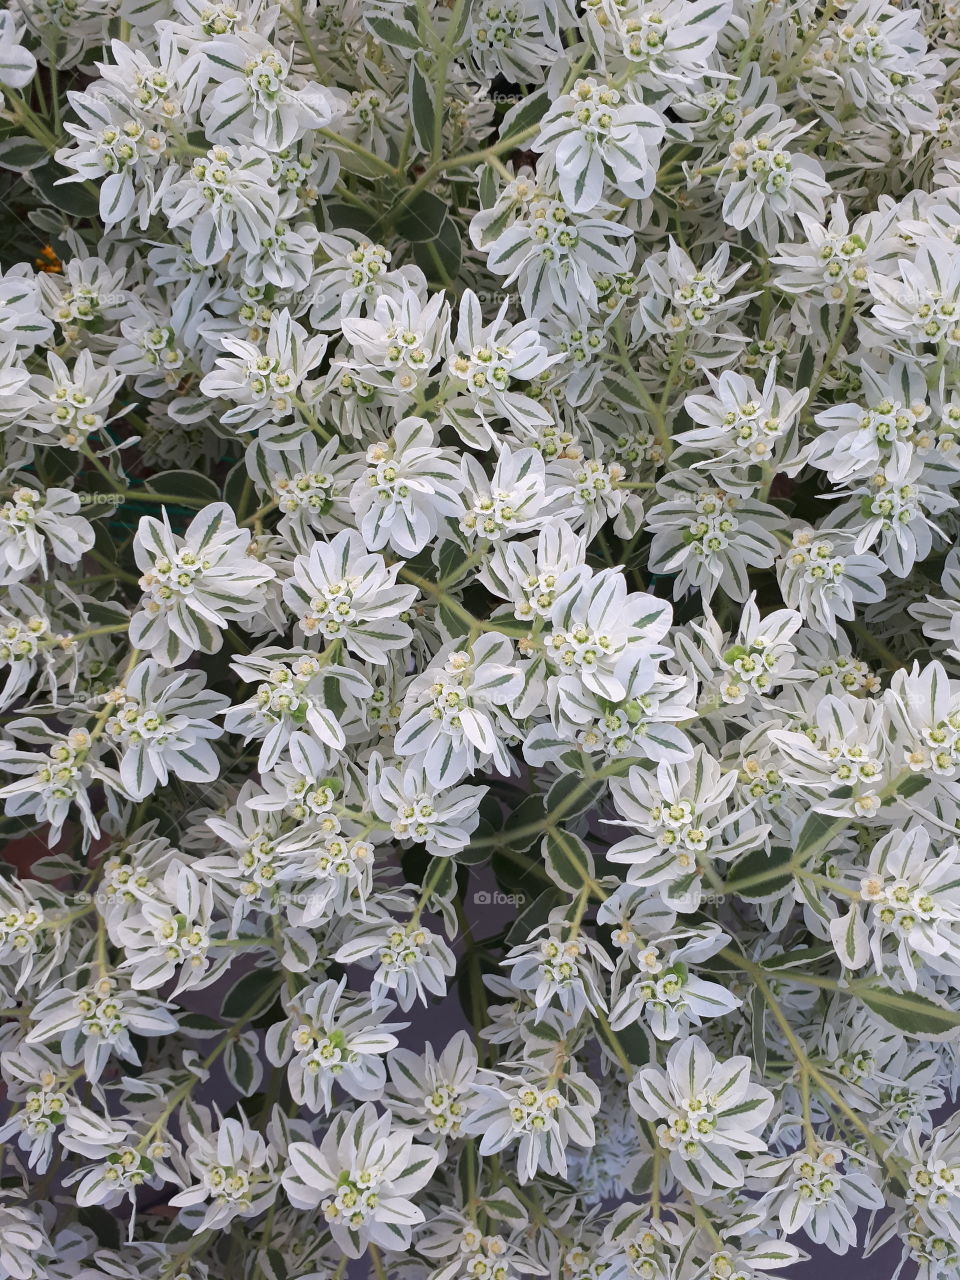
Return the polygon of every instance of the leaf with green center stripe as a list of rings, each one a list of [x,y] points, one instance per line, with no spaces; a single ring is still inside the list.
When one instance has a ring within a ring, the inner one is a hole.
[[[849,983],[849,991],[882,1019],[909,1036],[925,1039],[931,1038],[953,1040],[960,1038],[960,1013],[945,1004],[915,992],[898,992],[886,986],[863,981]]]
[[[541,847],[546,872],[558,887],[577,893],[596,878],[594,856],[581,838],[562,829],[553,829],[544,837]]]

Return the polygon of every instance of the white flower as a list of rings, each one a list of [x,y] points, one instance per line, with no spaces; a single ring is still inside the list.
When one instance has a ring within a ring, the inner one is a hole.
[[[227,147],[218,144],[194,162],[187,174],[168,188],[163,197],[164,214],[170,227],[189,226],[191,252],[196,262],[205,265],[220,261],[235,242],[248,253],[255,253],[264,238],[272,233],[279,214],[279,201],[271,180],[273,171],[269,156],[250,146]]]
[[[914,445],[920,442],[922,425],[930,416],[925,379],[919,369],[897,360],[888,371],[880,372],[865,361],[861,369],[862,394],[868,403],[865,408],[855,404],[841,404],[816,415],[815,422],[826,430],[802,453],[806,462],[825,471],[832,482],[839,483],[852,479],[870,480],[880,465],[890,457],[890,451],[896,442]]]
[[[167,864],[162,883],[162,895],[141,902],[137,911],[129,913],[113,927],[112,935],[128,956],[123,967],[131,970],[130,981],[135,988],[151,990],[163,985],[173,978],[177,980],[170,994],[175,997],[182,991],[209,985],[222,974],[229,961],[224,955],[210,954],[214,943],[214,897],[211,883],[201,880],[192,868],[174,858]]]
[[[935,534],[940,537],[940,530],[927,513],[939,514],[956,506],[958,501],[940,483],[935,487],[923,481],[924,459],[907,444],[898,441],[893,444],[890,456],[869,479],[851,486],[836,496],[849,498],[834,509],[827,523],[829,529],[842,526],[856,514],[861,519],[853,550],[859,554],[878,544],[879,555],[891,572],[900,577],[907,577],[918,559],[924,559],[932,550]]]
[[[86,350],[81,352],[71,370],[61,358],[51,351],[46,358],[51,377],[33,376],[30,386],[39,398],[24,417],[25,424],[46,435],[54,435],[56,443],[68,448],[76,449],[86,443],[88,437],[102,430],[107,420],[106,414],[123,379],[123,374],[113,372],[107,367],[98,367],[91,353]]]
[[[9,499],[0,504],[0,585],[7,587],[26,578],[38,568],[45,577],[49,566],[49,552],[56,561],[74,565],[94,545],[94,532],[89,521],[78,514],[81,504],[77,495],[66,489],[53,487],[42,491],[23,483],[14,489]]]
[[[871,270],[881,269],[886,260],[896,254],[896,242],[892,231],[893,213],[890,209],[868,213],[850,222],[842,201],[837,199],[831,207],[829,221],[825,224],[802,213],[797,216],[805,238],[797,243],[781,243],[771,261],[781,267],[777,274],[779,287],[804,298],[815,290],[829,306],[846,302],[851,290],[859,292],[868,289]]]
[[[390,1083],[386,1096],[393,1114],[418,1134],[427,1134],[443,1158],[447,1148],[447,1141],[460,1138],[473,1096],[473,1088],[478,1066],[478,1053],[467,1032],[462,1030],[453,1036],[440,1054],[428,1043],[422,1056],[403,1049],[396,1050],[390,1057]]]
[[[879,602],[887,593],[882,578],[885,566],[878,557],[870,553],[853,554],[850,539],[839,530],[826,537],[811,527],[794,530],[790,548],[784,551],[776,566],[784,601],[807,621],[821,628],[829,635],[836,635],[838,619],[848,621],[855,617],[855,604]]]
[[[381,1003],[388,992],[394,994],[401,1009],[407,1012],[418,999],[426,1005],[428,993],[441,997],[446,994],[448,977],[452,976],[456,966],[453,953],[441,937],[422,925],[416,917],[403,924],[389,917],[374,915],[354,928],[351,937],[339,947],[334,958],[345,964],[367,961],[375,970],[370,989],[376,1003]]]
[[[945,65],[929,51],[924,31],[918,29],[920,14],[901,10],[883,0],[858,0],[841,15],[835,15],[820,39],[821,56],[813,60],[815,69],[811,91],[817,100],[824,98],[834,110],[851,101],[868,120],[890,126],[902,133],[935,128],[936,110],[935,94],[942,82]]]
[[[459,496],[464,486],[460,470],[450,450],[435,446],[435,432],[424,418],[408,417],[398,422],[387,439],[370,445],[366,452],[366,468],[354,483],[350,493],[350,504],[366,546],[373,551],[389,546],[404,556],[413,556],[438,535],[442,522],[459,517],[463,511]]]
[[[313,435],[304,435],[297,428],[297,438],[293,445],[281,439],[276,446],[264,444],[262,435],[247,451],[245,462],[249,476],[277,505],[283,516],[278,527],[296,546],[310,546],[318,532],[334,533],[349,523],[349,493],[358,469],[352,455],[338,455],[340,441],[335,437],[321,448]]]
[[[917,662],[909,669],[899,669],[892,677],[888,699],[889,712],[899,731],[898,736],[904,762],[912,771],[932,774],[941,787],[956,798],[960,798],[957,782],[960,775],[960,682],[950,679],[940,661],[931,661],[922,670]]]
[[[272,1204],[279,1190],[280,1155],[273,1145],[252,1129],[243,1114],[240,1119],[221,1119],[215,1132],[208,1132],[196,1122],[188,1121],[184,1127],[189,1141],[186,1153],[190,1172],[197,1181],[172,1197],[170,1204],[189,1208],[203,1206],[205,1211],[196,1219],[195,1232],[226,1226],[238,1217],[256,1217]]]
[[[375,752],[371,755],[368,779],[370,805],[374,813],[388,824],[396,839],[423,844],[430,855],[439,856],[454,854],[467,845],[479,822],[479,806],[487,787],[461,786],[441,789],[430,784],[423,769],[412,762],[400,768],[386,764],[382,756]]]
[[[775,462],[781,465],[790,460],[798,416],[807,398],[807,391],[790,392],[788,388],[776,384],[776,364],[771,362],[762,389],[753,380],[728,370],[716,378],[709,375],[712,395],[693,395],[686,398],[683,408],[700,428],[678,433],[674,438],[676,443],[697,452],[708,452],[715,457],[694,464],[695,468],[708,470],[719,483],[732,490],[743,488],[748,496],[751,486],[745,480],[744,469],[752,465],[770,468]]]
[[[310,318],[311,328],[334,331],[340,330],[342,319],[356,318],[376,304],[379,298],[389,294],[397,302],[408,289],[422,291],[426,283],[420,270],[410,263],[390,270],[392,254],[385,245],[369,241],[359,233],[345,229],[335,234],[320,234],[317,245],[328,260],[313,271]]]
[[[491,79],[503,74],[509,81],[525,83],[542,81],[546,67],[563,54],[552,16],[538,0],[516,0],[507,9],[495,0],[483,0],[468,11],[465,33],[469,58],[482,76]]]
[[[130,1038],[131,1033],[141,1037],[165,1035],[177,1030],[177,1019],[163,1001],[122,988],[115,977],[104,975],[85,984],[56,987],[48,991],[32,1010],[32,1026],[25,1037],[28,1044],[42,1044],[55,1039],[59,1041],[61,1055],[68,1066],[82,1063],[84,1075],[95,1083],[103,1073],[112,1054],[137,1066],[141,1060]]]
[[[518,990],[531,993],[538,1013],[542,1013],[551,1005],[557,1005],[571,1024],[579,1020],[585,1012],[595,1013],[604,1010],[606,1003],[603,993],[604,971],[612,968],[612,962],[601,946],[582,936],[564,936],[565,930],[561,923],[560,927],[547,925],[533,932],[528,941],[510,949],[503,961],[503,967],[510,969],[510,980]]]
[[[40,288],[35,274],[27,264],[19,264],[0,274],[0,337],[5,345],[9,344],[15,348],[32,348],[50,338],[53,332],[53,323],[44,313]],[[9,14],[9,10],[0,11],[5,16]]]
[[[726,704],[741,705],[750,697],[770,697],[783,683],[797,681],[804,677],[793,668],[797,650],[791,639],[801,626],[801,616],[790,609],[776,610],[762,618],[752,594],[745,606],[735,634],[731,637],[722,631],[709,609],[705,610],[704,623],[692,623],[692,629],[702,642],[699,652],[689,649],[686,643],[678,644],[678,650],[691,659],[698,673],[704,679],[703,698],[714,697]]]
[[[532,1180],[539,1169],[564,1176],[566,1172],[566,1154],[571,1146],[592,1146],[594,1137],[593,1118],[600,1106],[600,1093],[593,1081],[582,1071],[567,1069],[561,1081],[534,1071],[523,1074],[502,1074],[484,1073],[478,1076],[474,1086],[478,1101],[465,1126],[465,1132],[479,1137],[480,1155],[493,1154],[518,1142],[517,1157],[518,1177],[522,1183]]]
[[[338,982],[331,980],[316,984],[286,1000],[288,1019],[269,1028],[264,1050],[273,1066],[287,1065],[287,1077],[294,1100],[316,1114],[330,1111],[334,1084],[359,1101],[381,1099],[387,1077],[383,1057],[399,1045],[392,1032],[400,1029],[400,1024],[384,1024],[392,1006],[388,1001],[375,1006],[369,999],[345,992],[346,978]]]
[[[57,162],[74,171],[72,175],[58,180],[62,183],[100,181],[99,212],[101,220],[108,226],[124,223],[134,214],[141,229],[145,229],[151,215],[156,210],[173,175],[171,169],[162,169],[162,160],[168,144],[165,133],[140,119],[138,112],[95,89],[67,92],[70,105],[80,118],[80,124],[67,120],[64,127],[76,142],[55,152]],[[159,184],[154,183],[154,173],[162,173]]]
[[[557,171],[560,190],[567,207],[574,213],[588,212],[601,201],[606,176],[615,188],[634,199],[645,199],[653,189],[659,156],[657,149],[664,136],[665,126],[661,117],[641,103],[624,97],[618,89],[590,77],[576,80],[572,90],[556,99],[542,120],[533,148],[550,156]]]
[[[534,449],[515,449],[505,445],[500,453],[492,476],[488,477],[479,461],[470,454],[464,454],[462,469],[463,500],[466,510],[461,509],[460,528],[467,535],[483,540],[492,541],[530,530],[544,517],[550,504],[546,490],[545,469],[541,453]]]
[[[535,324],[529,321],[505,325],[508,302],[503,303],[493,321],[484,326],[479,299],[472,290],[466,289],[460,301],[458,326],[445,367],[452,396],[444,405],[444,418],[454,426],[466,443],[482,448],[491,448],[495,438],[488,425],[491,418],[504,417],[517,428],[536,429],[549,421],[549,414],[529,396],[515,389],[516,382],[533,381],[552,365],[563,359],[562,353],[550,355]],[[465,464],[471,455],[464,455]]]
[[[656,1138],[661,1149],[668,1154],[670,1170],[680,1184],[698,1196],[717,1188],[730,1189],[743,1185],[745,1174],[741,1154],[766,1151],[766,1145],[760,1134],[773,1107],[773,1094],[750,1082],[751,1059],[740,1055],[719,1062],[701,1038],[692,1036],[672,1044],[664,1067],[642,1066],[629,1086],[631,1104],[640,1117],[656,1124]]]
[[[308,375],[322,360],[328,340],[322,335],[311,336],[285,309],[272,314],[265,341],[262,345],[226,334],[219,341],[230,355],[216,358],[216,368],[203,378],[200,389],[205,395],[218,396],[233,401],[236,406],[226,411],[223,421],[238,424],[244,431],[261,428],[294,415],[297,422],[302,423],[301,413],[310,411],[305,406],[303,385]],[[262,435],[263,443],[289,443],[282,434],[276,432]],[[302,433],[304,426],[294,424],[290,438],[294,440]]]
[[[848,695],[841,697],[828,694],[820,699],[810,713],[809,722],[794,729],[770,729],[770,739],[782,754],[781,774],[787,783],[813,793],[814,807],[819,811],[871,816],[881,804],[877,794],[889,775],[890,763],[884,725],[876,704]]]
[[[650,509],[645,524],[655,532],[650,554],[650,568],[658,574],[675,575],[674,598],[678,598],[690,587],[698,587],[706,601],[719,588],[739,602],[748,598],[748,569],[770,567],[778,556],[779,544],[771,531],[780,523],[779,513],[770,505],[713,487],[695,471],[678,471],[659,483],[658,489],[665,500]]]
[[[178,675],[163,670],[155,660],[147,659],[134,666],[123,686],[111,693],[112,712],[105,725],[105,733],[120,755],[120,778],[128,795],[135,799],[143,799],[158,787],[167,783],[170,773],[188,782],[210,782],[219,774],[219,762],[209,740],[221,737],[223,730],[210,722],[229,705],[229,698],[206,690],[203,673],[187,672]]]
[[[400,564],[388,569],[381,554],[367,552],[362,537],[352,530],[344,530],[329,543],[315,542],[309,555],[295,557],[292,577],[283,587],[283,600],[298,618],[298,628],[307,639],[315,637],[343,644],[347,650],[367,661],[383,665],[390,651],[405,647],[413,633],[399,616],[409,609],[418,593],[416,586],[396,586]]]
[[[162,1139],[146,1143],[130,1125],[98,1116],[94,1113],[78,1111],[68,1117],[63,1142],[64,1149],[85,1156],[91,1163],[80,1167],[69,1178],[69,1182],[76,1185],[76,1202],[80,1206],[99,1205],[114,1209],[125,1198],[130,1200],[132,1224],[138,1188],[147,1187],[156,1190],[168,1182],[177,1182],[176,1173],[166,1161],[171,1154],[170,1145]]]
[[[870,289],[875,302],[871,316],[880,331],[913,344],[944,343],[949,348],[960,347],[960,257],[944,245],[922,246],[913,260],[899,259],[897,275],[875,272],[870,275]]]
[[[728,939],[716,926],[677,928],[675,912],[644,897],[641,891],[624,885],[601,905],[597,921],[613,925],[612,942],[620,951],[612,981],[614,997],[609,1016],[613,1031],[642,1021],[660,1040],[673,1040],[693,1026],[700,1027],[703,1019],[722,1016],[740,1006],[741,1000],[719,983],[707,981],[691,971],[690,966],[707,959],[722,949]]]
[[[0,16],[0,85],[20,90],[28,85],[36,73],[37,61],[33,54],[22,45],[23,28],[16,13],[6,9]]]
[[[496,595],[512,604],[514,615],[519,620],[549,617],[558,591],[578,582],[568,571],[576,569],[584,562],[585,540],[572,531],[568,523],[558,518],[544,521],[536,538],[527,541],[495,542],[478,575],[486,587]]]
[[[597,201],[589,215],[577,214],[548,187],[529,199],[514,223],[494,237],[483,235],[482,223],[474,222],[471,231],[475,244],[488,250],[487,267],[493,274],[504,277],[503,288],[516,284],[526,314],[540,318],[552,307],[568,314],[579,314],[583,308],[594,308],[598,299],[596,277],[604,273],[629,271],[634,254],[625,242],[631,234],[628,227],[605,216],[612,211],[612,205]]]
[[[162,522],[151,516],[141,517],[133,547],[141,573],[140,586],[144,593],[139,609],[130,620],[130,643],[153,654],[162,665],[177,666],[196,650],[212,654],[221,648],[223,630],[230,621],[247,619],[264,606],[263,585],[275,577],[274,570],[250,555],[250,530],[239,528],[232,510],[224,503],[215,503],[204,508],[192,521],[182,536],[174,534],[165,509]]]
[[[733,314],[743,309],[747,296],[733,292],[733,286],[748,268],[745,264],[726,273],[730,257],[730,245],[722,244],[710,260],[700,267],[671,238],[668,251],[649,256],[643,264],[641,282],[649,287],[642,297],[632,325],[635,337],[644,329],[651,334],[672,335],[686,332],[693,339],[698,331],[727,336],[742,341],[730,323]]]
[[[670,0],[648,3],[643,0],[625,7],[616,0],[589,0],[586,6],[587,28],[591,42],[603,59],[625,60],[629,68],[643,73],[643,80],[652,84],[664,80],[674,84],[689,83],[707,70],[720,33],[729,21],[731,10],[729,5],[711,0]]]
[[[628,864],[628,884],[659,885],[665,902],[682,911],[696,911],[702,894],[702,865],[718,857],[728,859],[762,844],[767,828],[757,825],[744,809],[731,808],[728,801],[737,784],[737,773],[724,771],[701,745],[689,762],[657,765],[655,774],[638,767],[631,768],[626,779],[614,778],[610,784],[617,811],[635,833],[606,851],[611,862]]]
[[[780,1280],[785,1277],[770,1274],[807,1260],[808,1256],[795,1246],[777,1237],[752,1241],[740,1247],[725,1246],[712,1254],[702,1270],[696,1273],[695,1280]]]
[[[326,924],[353,909],[366,916],[367,902],[373,891],[374,845],[350,825],[341,831],[335,822],[323,821],[304,825],[277,842],[273,851],[276,855],[275,878],[278,883],[293,883],[295,889],[289,896],[285,911],[292,926],[306,930]],[[401,1000],[401,1008],[410,1007]]]
[[[97,782],[106,783],[109,790],[122,791],[122,785],[117,774],[104,766],[93,751],[95,743],[86,729],[75,728],[64,734],[58,734],[39,718],[25,717],[8,722],[6,729],[12,739],[20,738],[42,751],[18,749],[12,740],[0,741],[0,769],[20,776],[0,789],[0,797],[6,800],[6,813],[13,817],[27,814],[49,823],[51,843],[58,841],[72,805],[78,807],[83,827],[85,844],[100,834],[100,828],[92,808],[87,790]]]
[[[398,296],[386,293],[380,295],[367,318],[344,318],[341,323],[342,331],[360,357],[353,363],[360,377],[371,376],[384,398],[393,403],[406,405],[419,389],[425,385],[431,373],[446,353],[450,317],[449,305],[443,293],[439,292],[425,300],[411,287]]]
[[[13,991],[17,992],[32,979],[35,966],[42,961],[41,973],[53,962],[57,962],[62,946],[51,950],[45,944],[44,934],[50,923],[41,896],[29,880],[21,881],[11,876],[6,882],[0,884],[0,906],[4,912],[0,920],[0,965],[10,967],[14,972]],[[44,893],[48,907],[52,905],[48,896]]]
[[[409,1248],[412,1228],[423,1222],[426,1215],[411,1199],[429,1180],[438,1162],[438,1154],[429,1147],[414,1143],[411,1135],[394,1129],[390,1111],[379,1115],[369,1102],[351,1113],[341,1113],[333,1122],[319,1148],[304,1142],[292,1142],[288,1154],[289,1164],[283,1175],[284,1191],[297,1208],[320,1211],[337,1244],[349,1258],[359,1258],[371,1243],[397,1251]]]
[[[751,1170],[756,1176],[774,1184],[761,1203],[765,1211],[776,1215],[783,1230],[788,1235],[802,1229],[813,1242],[824,1245],[834,1253],[842,1254],[856,1244],[858,1236],[854,1215],[861,1209],[879,1210],[885,1202],[874,1179],[872,1163],[839,1146],[829,1146],[812,1152],[800,1152],[789,1156],[756,1160]]]
[[[956,976],[960,973],[960,890],[957,879],[960,851],[956,845],[940,851],[931,851],[929,834],[920,826],[904,832],[892,832],[873,845],[867,870],[860,881],[858,898],[845,916],[831,922],[831,934],[840,957],[849,968],[861,968],[871,956],[879,974],[889,971],[896,978],[902,976],[910,989],[916,990],[919,978],[918,964],[940,974]]]
[[[782,228],[788,230],[801,212],[821,221],[825,199],[831,193],[819,161],[792,146],[803,133],[789,120],[780,119],[778,110],[759,109],[745,117],[731,146],[719,182],[725,192],[722,215],[728,225],[738,231],[748,230],[767,249],[773,249]]]
[[[406,692],[400,726],[393,747],[399,756],[416,755],[421,761],[427,781],[437,787],[453,785],[482,764],[490,764],[503,775],[512,772],[512,761],[504,746],[503,735],[511,733],[510,709],[523,690],[523,674],[514,664],[513,644],[502,636],[483,634],[465,651],[454,641],[443,647],[426,669],[412,679]]]
[[[319,85],[311,84],[298,89],[291,85],[289,64],[266,39],[245,32],[243,36],[227,36],[203,46],[204,61],[207,72],[216,82],[216,86],[204,97],[201,115],[208,137],[217,142],[250,142],[271,152],[282,151],[302,136],[306,130],[329,126],[342,110],[333,94]]]
[[[7,1082],[9,1101],[21,1104],[0,1127],[0,1140],[6,1142],[16,1137],[18,1148],[27,1155],[29,1166],[42,1176],[49,1167],[55,1149],[59,1149],[60,1127],[71,1112],[81,1108],[76,1096],[70,1093],[69,1072],[59,1055],[42,1046],[34,1047],[22,1043],[16,1049],[6,1051],[0,1061]]]
[[[318,655],[307,651],[267,648],[254,651],[246,658],[233,660],[234,669],[246,682],[258,682],[256,690],[248,699],[228,711],[225,724],[228,732],[242,733],[247,741],[253,738],[262,739],[258,766],[265,772],[272,770],[286,751],[292,755],[300,749],[309,752],[313,743],[320,748],[325,758],[345,745],[346,739],[339,715],[330,707],[332,686],[336,687],[341,699],[360,700],[371,694],[372,687],[362,674],[354,669],[330,663],[326,654]]]
[[[627,676],[639,661],[665,657],[669,651],[656,644],[668,632],[673,611],[669,604],[645,593],[629,593],[623,574],[613,568],[594,573],[584,566],[565,575],[562,587],[550,608],[549,627],[544,636],[545,658],[549,673],[548,696],[556,721],[567,720],[583,724],[595,709],[584,697],[584,690],[610,702],[618,703],[627,699]]]

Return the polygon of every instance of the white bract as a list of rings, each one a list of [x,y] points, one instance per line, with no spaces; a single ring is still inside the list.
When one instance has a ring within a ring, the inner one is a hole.
[[[438,1160],[437,1153],[394,1128],[390,1111],[379,1115],[370,1103],[349,1114],[341,1114],[333,1123],[319,1149],[307,1143],[293,1143],[289,1151],[290,1164],[284,1176],[284,1187],[293,1204],[302,1209],[320,1210],[337,1243],[349,1257],[359,1257],[370,1243],[403,1250],[409,1244],[412,1228],[424,1221],[424,1212],[410,1199],[428,1182]]]
[[[771,1092],[750,1082],[751,1061],[740,1055],[720,1063],[700,1038],[690,1037],[676,1042],[667,1053],[665,1068],[641,1067],[630,1086],[630,1103],[641,1117],[656,1124],[656,1141],[668,1157],[671,1174],[695,1194],[705,1194],[716,1188],[736,1188],[744,1182],[743,1153],[763,1152],[767,1146],[760,1135],[774,1103]]]

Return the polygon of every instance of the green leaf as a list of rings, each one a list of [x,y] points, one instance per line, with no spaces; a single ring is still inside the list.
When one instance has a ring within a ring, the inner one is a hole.
[[[0,167],[22,173],[35,169],[47,162],[51,155],[46,147],[28,135],[18,135],[5,139],[0,145]]]
[[[460,228],[451,217],[446,215],[435,238],[414,243],[413,248],[414,259],[431,281],[442,286],[454,281],[460,272],[462,257],[462,238]]]
[[[433,87],[421,68],[417,59],[411,63],[410,80],[411,123],[415,140],[421,151],[430,156],[432,150],[434,134],[437,118],[437,107]]]
[[[815,357],[813,344],[809,342],[803,345],[803,350],[798,364],[795,385],[795,389],[809,388],[813,380],[814,375]]]
[[[380,220],[373,208],[366,209],[342,201],[332,200],[324,204],[324,210],[328,226],[333,229],[349,228],[376,239],[374,232]]]
[[[497,173],[491,165],[485,165],[480,176],[478,186],[478,196],[481,209],[491,208],[495,204],[497,196]]]
[[[288,1261],[283,1251],[275,1247],[271,1247],[259,1255],[259,1266],[265,1280],[288,1280],[290,1273]]]
[[[47,203],[62,213],[80,218],[97,218],[99,210],[99,202],[86,187],[79,183],[67,183],[61,186],[56,185],[59,179],[66,175],[66,171],[58,164],[48,163],[31,171],[31,179]]]
[[[648,1194],[652,1187],[654,1163],[652,1157],[645,1160],[638,1166],[636,1174],[630,1187],[631,1192],[635,1195],[644,1196]]]
[[[614,1033],[605,1018],[597,1019],[597,1029],[601,1037],[619,1063],[621,1050],[631,1064],[637,1067],[650,1063],[651,1058],[649,1037],[642,1025],[637,1023],[622,1028]]]
[[[471,566],[463,546],[458,542],[447,538],[440,545],[434,554],[437,570],[447,589],[468,578],[471,572]],[[442,530],[439,536],[443,536]]]
[[[219,502],[221,498],[219,486],[209,478],[195,471],[183,470],[172,470],[152,474],[144,486],[154,493],[184,499],[187,506],[196,507],[200,504]]]
[[[776,956],[765,958],[762,962],[762,967],[769,972],[801,966],[806,969],[810,969],[821,961],[828,958],[833,961],[835,954],[834,949],[829,944],[819,943],[814,945],[789,951]]]
[[[602,780],[586,784],[578,773],[568,773],[560,777],[551,787],[546,795],[545,806],[548,815],[552,816],[558,814],[568,818],[582,814],[594,807],[605,786]]]
[[[543,798],[537,795],[532,795],[525,798],[505,820],[502,827],[503,843],[518,851],[524,851],[532,847],[540,834],[539,830],[530,830],[519,834],[524,828],[544,825],[547,816]]]
[[[522,910],[507,932],[506,939],[508,945],[513,946],[527,941],[534,929],[546,923],[550,912],[567,899],[555,888],[551,887],[544,890]]]
[[[234,466],[228,475],[223,488],[223,500],[231,507],[238,521],[245,519],[257,510],[258,502],[256,490],[247,472],[245,463],[241,461]]]
[[[739,893],[746,898],[760,898],[778,893],[794,879],[792,871],[779,869],[790,862],[791,854],[790,848],[774,847],[768,855],[762,848],[751,852],[736,862],[733,873],[726,881],[727,890],[732,893]]]
[[[581,838],[560,828],[547,833],[541,846],[546,872],[560,888],[578,892],[590,881],[596,878],[593,854]]]
[[[262,1067],[250,1050],[250,1046],[241,1039],[236,1039],[229,1044],[224,1054],[224,1068],[228,1078],[243,1098],[249,1098],[262,1081],[263,1072]]]
[[[448,898],[454,889],[454,882],[456,871],[456,865],[453,858],[435,856],[430,858],[423,884],[427,879],[437,875],[432,894],[432,898],[441,899]]]
[[[273,970],[269,968],[255,970],[241,978],[226,994],[221,1009],[221,1015],[225,1021],[231,1022],[246,1017],[254,1006],[263,1004],[269,990],[277,987],[277,979]]]
[[[506,113],[501,124],[500,136],[503,141],[519,135],[538,124],[550,105],[546,87],[520,101]]]
[[[947,1006],[915,992],[897,992],[884,986],[865,982],[851,982],[848,989],[869,1008],[885,1021],[905,1033],[924,1038],[935,1036],[953,1039],[960,1025],[960,1014]]]
[[[387,45],[419,52],[423,44],[414,24],[408,21],[397,21],[389,17],[379,15],[366,18],[366,25],[377,37]]]
[[[491,858],[491,866],[498,885],[507,894],[522,894],[529,899],[551,881],[540,859],[512,848],[504,847],[495,851]]]
[[[763,994],[759,988],[754,988],[750,1001],[750,1010],[751,1040],[753,1056],[758,1074],[762,1076],[765,1072],[767,1058],[766,1017],[767,1007]]]
[[[930,778],[925,774],[921,772],[908,775],[898,786],[896,794],[900,797],[907,798],[923,790],[930,784]]]
[[[86,1206],[78,1209],[77,1214],[78,1223],[93,1233],[100,1245],[107,1248],[116,1249],[120,1247],[121,1241],[120,1225],[116,1216],[99,1206]]]
[[[419,192],[409,201],[402,201],[396,209],[394,217],[394,227],[398,235],[414,243],[424,242],[436,238],[444,221],[447,211],[445,202],[433,192],[425,190]]]
[[[847,819],[837,819],[835,816],[814,812],[809,815],[800,831],[795,851],[797,863],[814,852],[817,852],[825,846],[831,833],[841,829],[846,824]]]

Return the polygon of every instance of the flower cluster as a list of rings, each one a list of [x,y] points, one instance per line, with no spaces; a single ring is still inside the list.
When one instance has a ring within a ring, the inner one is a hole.
[[[763,1280],[814,1272],[819,1250],[869,1259],[864,1274],[956,1280],[960,1258],[960,5],[931,0],[11,0],[0,11],[0,990],[0,1280],[527,1280]]]

